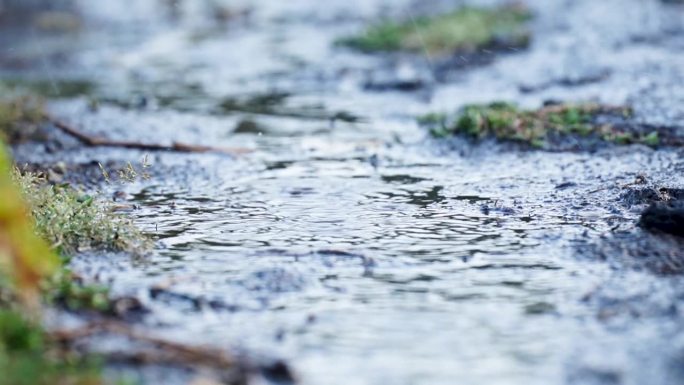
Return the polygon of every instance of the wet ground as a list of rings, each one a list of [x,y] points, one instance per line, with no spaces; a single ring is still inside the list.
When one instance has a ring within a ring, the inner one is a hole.
[[[86,277],[110,283],[117,294],[138,296],[151,311],[137,327],[159,337],[238,351],[257,359],[284,359],[302,384],[680,384],[684,382],[683,247],[677,238],[646,233],[636,226],[640,213],[653,198],[637,199],[639,190],[684,187],[684,151],[676,148],[612,147],[592,152],[524,151],[489,142],[474,146],[461,140],[432,140],[413,117],[430,111],[452,111],[465,104],[505,99],[533,108],[548,100],[588,101],[634,106],[637,121],[684,135],[684,7],[655,1],[527,1],[535,14],[531,49],[501,54],[482,52],[489,63],[436,71],[434,58],[419,56],[366,56],[335,47],[333,42],[381,16],[405,17],[455,6],[449,1],[255,1],[203,7],[199,1],[173,9],[151,1],[82,4],[78,30],[56,33],[14,26],[2,34],[1,75],[61,97],[50,106],[53,115],[85,131],[111,138],[167,143],[175,141],[253,149],[238,158],[215,154],[151,154],[153,179],[126,185],[105,184],[92,160],[113,166],[140,161],[143,152],[85,147],[57,132],[51,145],[24,144],[14,150],[18,162],[67,162],[89,186],[135,205],[130,215],[158,241],[153,254],[141,260],[123,256],[80,254],[72,267]]]

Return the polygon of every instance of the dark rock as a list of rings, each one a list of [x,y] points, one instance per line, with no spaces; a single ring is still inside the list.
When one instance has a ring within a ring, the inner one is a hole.
[[[267,130],[262,125],[255,121],[250,119],[245,119],[238,122],[233,132],[236,134],[257,134],[262,133]]]
[[[130,322],[134,322],[141,321],[145,315],[149,313],[150,311],[140,300],[134,297],[121,297],[112,301],[112,310],[115,316]]]
[[[527,84],[519,86],[519,90],[523,93],[527,93],[540,92],[555,86],[566,87],[564,88],[579,87],[600,82],[606,80],[610,75],[610,71],[603,68],[599,68],[595,69],[588,69],[586,73],[578,74],[570,74],[570,75],[549,80],[549,81],[537,84]]]
[[[630,207],[636,205],[643,204],[647,204],[662,201],[659,192],[655,189],[651,187],[640,187],[638,188],[630,188],[621,194],[620,199],[626,206]]]
[[[654,203],[643,212],[640,221],[640,226],[650,231],[658,231],[682,237],[684,237],[684,202],[683,200],[666,203]]]
[[[572,182],[565,182],[555,186],[555,189],[561,190],[566,189],[572,187],[576,187],[577,185],[576,183]]]
[[[637,187],[631,187],[621,194],[620,199],[625,205],[629,207],[642,204],[650,204],[660,202],[664,202],[680,200],[684,200],[684,189],[672,188]]]
[[[268,365],[264,365],[261,369],[262,373],[268,380],[273,381],[280,384],[295,384],[295,377],[287,364],[282,361],[277,361]]]
[[[621,373],[600,368],[583,367],[573,370],[569,375],[567,383],[573,385],[618,385],[623,383]]]
[[[394,68],[380,70],[371,72],[365,82],[363,86],[366,90],[375,91],[401,91],[408,92],[417,91],[429,86],[433,82],[430,73],[423,70],[418,66],[406,63],[400,63]]]
[[[557,309],[553,304],[545,302],[538,302],[534,303],[525,306],[525,313],[529,315],[539,315],[552,313]]]
[[[665,200],[679,201],[684,200],[684,189],[672,188],[662,188],[658,190]]]

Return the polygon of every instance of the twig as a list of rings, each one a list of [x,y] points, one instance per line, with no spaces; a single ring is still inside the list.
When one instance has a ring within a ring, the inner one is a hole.
[[[114,352],[104,356],[117,360],[131,361],[143,363],[173,363],[201,365],[219,369],[234,367],[236,362],[233,358],[223,351],[216,349],[189,346],[183,344],[141,334],[125,324],[108,321],[91,323],[79,329],[54,331],[49,334],[55,342],[67,344],[79,339],[90,337],[100,333],[109,333],[124,336],[134,341],[142,342],[150,344],[157,348],[158,352],[148,352],[142,351],[126,353]]]
[[[132,141],[126,141],[112,140],[105,138],[87,134],[60,120],[48,115],[46,119],[61,131],[75,138],[85,145],[91,147],[113,147],[151,151],[181,152],[186,153],[218,153],[234,155],[239,155],[251,152],[251,150],[244,148],[227,148],[189,144],[174,142],[170,145],[157,144],[151,143],[143,143]]]

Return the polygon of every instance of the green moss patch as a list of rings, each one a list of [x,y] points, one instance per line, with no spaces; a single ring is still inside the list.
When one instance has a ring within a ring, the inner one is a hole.
[[[539,148],[549,148],[569,137],[619,144],[639,143],[654,147],[660,144],[659,132],[654,131],[643,134],[621,129],[610,122],[623,120],[630,117],[632,112],[629,108],[604,106],[596,104],[563,104],[547,106],[536,110],[523,110],[510,103],[497,102],[484,105],[470,105],[463,108],[454,116],[443,114],[430,114],[419,118],[419,123],[430,129],[433,135],[442,137],[453,135],[459,135],[478,140],[489,138],[522,143]]]
[[[14,143],[29,139],[36,138],[39,134],[40,125],[45,121],[45,113],[43,100],[39,98],[27,95],[6,95],[0,95],[0,139],[10,143]]]
[[[403,22],[385,21],[371,26],[361,35],[341,39],[338,44],[365,52],[400,51],[427,52],[433,55],[447,55],[459,52],[472,52],[478,49],[497,46],[516,47],[526,46],[531,38],[525,23],[531,18],[530,11],[518,6],[505,6],[497,8],[485,8],[465,7],[450,13],[429,17],[414,18]]]
[[[28,93],[47,98],[72,98],[84,96],[91,96],[97,89],[96,85],[90,81],[77,79],[52,79],[30,78],[4,78],[0,80],[0,90],[4,93]]]
[[[69,271],[65,269],[60,272],[48,282],[46,291],[47,303],[59,305],[69,310],[77,312],[90,310],[105,314],[111,312],[113,304],[110,298],[110,293],[108,288],[100,285],[86,285],[76,276]]]
[[[71,355],[67,357],[62,357],[62,353],[49,340],[40,326],[16,311],[0,309],[0,371],[2,377],[0,383],[16,385],[53,385],[57,384],[82,385],[97,385],[102,384],[98,363],[94,359]]]
[[[54,81],[11,79],[0,79],[0,139],[11,144],[27,140],[46,140],[46,135],[40,128],[46,121],[45,98],[66,98],[82,96],[87,96],[94,92],[94,86],[90,83],[82,81]]]

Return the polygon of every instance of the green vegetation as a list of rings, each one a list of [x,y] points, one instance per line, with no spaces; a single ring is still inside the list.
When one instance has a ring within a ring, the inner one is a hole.
[[[525,46],[529,43],[530,35],[525,23],[531,18],[530,12],[519,6],[506,6],[497,8],[483,8],[465,7],[450,13],[429,17],[423,17],[402,22],[385,21],[370,27],[362,34],[340,40],[339,44],[366,52],[393,51],[404,51],[427,52],[434,55],[452,54],[456,52],[470,52],[483,48],[503,45],[516,47]]]
[[[90,83],[77,81],[67,82],[53,82],[41,81],[23,82],[8,80],[0,80],[0,139],[7,143],[15,143],[27,140],[35,140],[46,139],[40,128],[46,121],[46,114],[44,97],[70,97],[90,94],[94,88]]]
[[[146,245],[145,238],[131,222],[123,217],[114,213],[110,204],[89,195],[81,193],[68,185],[52,186],[41,175],[33,173],[22,173],[17,170],[13,170],[8,173],[12,180],[5,182],[9,185],[13,183],[19,186],[21,194],[26,201],[38,236],[48,242],[50,246],[65,254],[69,254],[89,248],[136,252]],[[30,138],[35,139],[39,132],[40,126],[46,119],[43,99],[17,91],[9,91],[0,96],[0,147],[3,141],[13,143]],[[139,175],[130,163],[127,168],[119,172],[123,180],[135,179]],[[141,174],[143,178],[149,177],[146,171],[149,165],[144,162]],[[4,92],[6,87],[0,87]]]
[[[43,101],[39,98],[27,95],[14,94],[10,94],[10,96],[0,97],[0,139],[10,143],[14,143],[37,136],[39,132],[39,126],[45,119],[45,114]]]
[[[23,303],[33,307],[37,305],[39,294],[39,285],[44,279],[53,275],[58,269],[59,261],[42,239],[37,236],[26,205],[20,191],[14,184],[11,174],[11,164],[0,141],[0,204],[0,277],[5,276],[0,281],[6,286],[13,288],[15,293]],[[5,287],[4,292],[8,291]]]
[[[37,236],[30,217],[30,211],[23,199],[20,190],[14,185],[11,173],[11,164],[0,141],[0,234],[0,383],[16,385],[95,385],[101,383],[96,367],[85,358],[77,356],[64,357],[56,347],[46,338],[46,334],[35,320],[39,309],[42,285],[57,273],[59,266],[59,259],[50,249],[44,241]]]
[[[148,156],[146,154],[142,159],[139,168],[136,168],[131,162],[127,162],[125,167],[114,171],[120,183],[133,183],[140,179],[145,180],[151,179],[151,176],[148,171],[151,167]],[[103,177],[107,183],[112,183],[111,173],[100,163],[98,165]]]
[[[70,254],[82,250],[93,248],[115,251],[138,252],[146,247],[146,239],[139,230],[126,218],[113,212],[112,208],[109,203],[79,192],[73,188],[65,185],[61,186],[51,186],[40,175],[33,173],[21,173],[15,170],[13,174],[13,179],[20,189],[27,202],[39,236],[50,244],[52,248],[58,249],[64,254]]]
[[[68,186],[51,186],[39,175],[32,173],[21,173],[12,167],[1,140],[0,143],[0,237],[0,384],[23,385],[102,385],[99,363],[90,356],[75,353],[54,342],[38,322],[41,304],[46,302],[74,311],[91,310],[107,314],[113,310],[107,287],[85,285],[62,265],[66,258],[56,256],[55,250],[67,254],[90,248],[137,252],[147,245],[144,237],[130,221],[114,213],[108,203],[83,194]],[[20,121],[37,121],[31,113],[24,114],[25,109],[13,105],[8,116]]]
[[[69,98],[92,95],[96,90],[96,86],[91,82],[85,80],[73,79],[56,79],[58,80],[35,78],[36,79],[16,78],[3,78],[0,82],[0,90],[7,94],[28,93],[47,98]]]
[[[640,143],[654,147],[659,145],[660,140],[657,131],[642,136],[629,132],[619,130],[609,124],[597,124],[596,117],[602,114],[625,117],[631,116],[631,110],[627,108],[608,107],[595,104],[565,104],[548,106],[535,110],[522,110],[509,103],[496,102],[486,105],[471,105],[464,107],[453,119],[446,115],[434,114],[426,115],[417,119],[421,125],[429,127],[433,135],[442,137],[456,134],[476,139],[491,137],[501,140],[525,143],[535,147],[546,147],[549,143],[564,136],[595,137],[607,142],[622,144]]]
[[[92,310],[102,313],[109,313],[112,309],[112,303],[109,297],[109,290],[107,287],[95,285],[85,285],[73,274],[65,269],[54,276],[47,284],[48,288],[45,293],[46,301],[51,304],[59,305],[73,311]]]
[[[15,385],[97,385],[102,384],[97,363],[91,359],[77,356],[59,357],[60,353],[49,340],[40,325],[28,319],[16,311],[0,310],[0,371],[1,375],[0,384]]]

